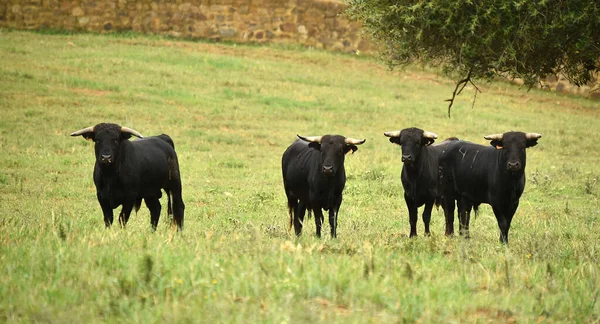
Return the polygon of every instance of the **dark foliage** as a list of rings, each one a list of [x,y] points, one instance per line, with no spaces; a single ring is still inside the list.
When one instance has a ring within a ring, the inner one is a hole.
[[[563,75],[571,82],[577,85],[596,83],[594,72],[600,71],[600,2],[596,0],[564,0],[560,1],[528,0],[471,1],[467,0],[350,0],[347,12],[351,17],[363,23],[365,28],[381,46],[384,56],[391,67],[417,61],[442,68],[448,74],[458,79],[479,80],[490,80],[497,76],[522,79],[528,90],[550,75]]]

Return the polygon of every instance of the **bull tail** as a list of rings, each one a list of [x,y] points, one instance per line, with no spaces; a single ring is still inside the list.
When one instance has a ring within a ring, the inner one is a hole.
[[[163,133],[163,134],[157,136],[157,137],[166,142],[175,149],[174,143],[170,136],[166,134]]]
[[[167,191],[168,205],[168,215],[172,218],[173,213],[171,201],[172,199],[172,195],[170,191],[168,193]]]
[[[293,208],[288,202],[288,207],[289,223],[289,230],[291,231],[293,224]]]
[[[479,204],[475,204],[473,205],[474,215],[474,219],[476,219],[478,215],[479,212],[478,207],[479,209]]]
[[[439,196],[434,199],[434,206],[435,206],[437,211],[439,211],[439,208],[441,204],[443,207],[444,202],[444,198],[440,196]]]

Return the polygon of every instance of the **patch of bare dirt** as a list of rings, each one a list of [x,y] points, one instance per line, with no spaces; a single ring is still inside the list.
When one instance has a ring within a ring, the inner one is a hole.
[[[473,322],[494,323],[518,323],[513,313],[509,310],[503,310],[484,308],[481,307],[467,314],[469,321],[473,320]]]
[[[322,298],[315,298],[314,301],[322,307],[328,309],[333,310],[337,313],[341,315],[345,315],[350,313],[351,312],[349,308],[347,306],[343,305],[339,305],[332,302],[326,299]]]
[[[103,96],[111,92],[109,91],[95,90],[84,88],[75,88],[70,90],[76,93],[86,95],[99,96]]]

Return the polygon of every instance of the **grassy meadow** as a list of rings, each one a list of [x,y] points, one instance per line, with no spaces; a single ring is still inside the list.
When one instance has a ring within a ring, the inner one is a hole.
[[[0,322],[269,322],[284,323],[313,322],[559,322],[600,323],[600,155],[595,134],[600,127],[600,102],[538,90],[526,91],[508,83],[478,84],[482,91],[472,109],[473,87],[466,88],[456,101],[449,120],[446,109],[455,82],[433,72],[414,67],[395,71],[371,58],[280,46],[269,47],[195,42],[130,35],[58,35],[0,30]],[[483,135],[513,130],[543,133],[538,145],[527,150],[527,185],[511,227],[509,247],[501,246],[496,221],[490,207],[484,204],[471,224],[471,239],[444,236],[444,212],[433,210],[432,236],[424,238],[422,221],[418,221],[418,238],[408,239],[409,223],[400,180],[400,149],[383,136],[383,132],[414,126],[436,133],[442,138],[454,136],[486,145]],[[105,229],[92,178],[94,159],[93,144],[69,133],[102,122],[112,122],[131,127],[147,136],[167,133],[173,138],[181,167],[186,230],[176,234],[166,220],[166,197],[157,232],[151,233],[149,212],[144,205],[126,227]],[[306,222],[303,235],[297,239],[290,229],[281,175],[281,155],[297,134],[310,135],[338,134],[367,140],[355,154],[346,156],[347,183],[338,221],[338,239],[331,240],[326,219],[322,239],[316,238],[313,218]]]

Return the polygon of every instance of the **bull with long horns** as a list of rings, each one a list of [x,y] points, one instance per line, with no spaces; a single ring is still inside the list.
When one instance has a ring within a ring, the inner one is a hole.
[[[132,129],[115,124],[107,123],[102,123],[72,132],[70,136],[81,136],[86,139],[94,141],[95,151],[94,182],[96,187],[97,197],[103,212],[105,226],[110,227],[113,222],[113,209],[123,205],[119,217],[119,222],[122,226],[126,225],[133,209],[138,210],[143,199],[150,212],[152,230],[156,229],[159,220],[161,209],[160,199],[162,195],[161,189],[166,192],[168,199],[168,214],[173,216],[173,221],[177,226],[179,230],[183,229],[184,212],[185,206],[182,199],[182,191],[179,164],[172,139],[166,134],[145,138],[138,132]],[[141,139],[134,141],[128,141],[132,135]]]
[[[345,154],[351,152],[353,153],[358,150],[357,145],[363,144],[366,140],[359,140],[338,135],[310,136],[297,135],[298,139],[287,148],[282,157],[282,168],[284,187],[287,198],[290,221],[290,229],[293,223],[296,235],[301,234],[305,214],[307,210],[314,213],[317,237],[321,237],[321,229],[324,219],[322,209],[329,211],[329,220],[332,238],[337,237],[337,224],[338,212],[342,202],[342,197],[346,179],[344,164]]]
[[[438,179],[438,160],[441,153],[446,146],[457,138],[450,138],[438,144],[432,145],[437,138],[437,134],[414,127],[404,129],[400,131],[385,132],[384,135],[388,137],[390,142],[399,145],[402,151],[402,155],[401,160],[403,163],[401,174],[401,180],[404,191],[404,196],[409,215],[410,231],[410,237],[416,236],[417,232],[418,208],[425,205],[422,216],[425,234],[430,235],[430,222],[432,209],[434,204],[441,205],[441,192],[439,192]]]
[[[512,220],[519,204],[520,198],[524,190],[525,184],[526,148],[535,146],[542,135],[537,133],[507,132],[506,133],[489,135],[483,138],[490,141],[491,146],[485,146],[464,141],[458,141],[449,146],[440,157],[440,185],[443,192],[444,210],[446,218],[446,227],[447,233],[453,231],[454,213],[454,201],[458,202],[460,233],[468,237],[469,233],[470,212],[473,207],[476,213],[479,205],[483,203],[491,205],[500,230],[500,242],[508,244],[508,235]]]

